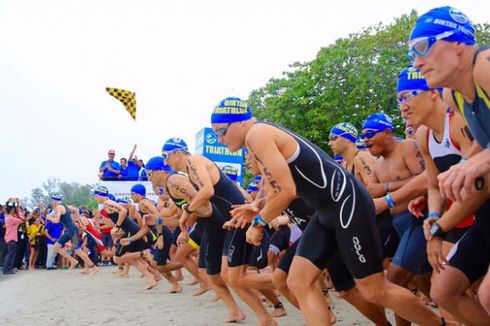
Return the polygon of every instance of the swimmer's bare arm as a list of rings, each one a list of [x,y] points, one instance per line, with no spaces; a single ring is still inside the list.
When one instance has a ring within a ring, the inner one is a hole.
[[[118,218],[116,224],[116,225],[120,226],[123,223],[127,216],[127,210],[119,204],[111,200],[107,200],[104,204],[106,208],[109,212],[117,212],[118,214]]]
[[[359,152],[357,156],[354,159],[354,165],[357,176],[365,186],[371,183],[378,183],[378,181],[374,171],[375,161],[374,157],[372,157],[369,153],[365,152]]]
[[[181,175],[172,175],[168,180],[168,186],[169,190],[173,197],[180,199],[183,199],[190,203],[194,202],[199,192],[193,187],[188,177]],[[200,217],[211,217],[211,205],[209,201],[207,201],[204,207],[199,207],[195,210],[196,214]],[[181,216],[180,210],[175,206],[174,206],[178,213],[177,218],[180,218]],[[195,209],[190,208],[191,212]]]
[[[296,186],[287,163],[285,159],[282,155],[273,137],[262,127],[258,126],[251,129],[247,135],[246,144],[252,155],[259,167],[264,181],[270,190],[266,195],[265,205],[260,212],[262,219],[269,222],[282,213],[296,197]]]
[[[202,158],[198,156],[191,156],[188,161],[187,165],[189,173],[189,178],[194,181],[194,183],[198,185],[199,189],[195,196],[189,204],[188,210],[193,212],[200,208],[204,207],[208,205],[210,200],[214,194],[214,188],[212,182],[211,177],[208,170],[206,166],[206,161]]]
[[[419,148],[424,160],[426,169],[427,185],[427,205],[429,213],[433,213],[432,212],[441,214],[445,205],[445,199],[441,197],[438,187],[437,177],[439,172],[433,160],[428,151],[427,144],[427,140],[428,128],[425,126],[421,126],[417,132],[416,137]]]

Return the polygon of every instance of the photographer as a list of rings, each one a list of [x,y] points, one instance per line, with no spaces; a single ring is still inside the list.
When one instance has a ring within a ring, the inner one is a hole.
[[[5,209],[3,205],[0,205],[0,267],[4,268],[3,267],[6,253],[6,244],[4,239],[5,231],[5,215],[4,213]]]
[[[18,226],[24,222],[24,217],[22,213],[19,209],[20,202],[18,198],[10,198],[6,203],[5,226],[5,241],[7,244],[7,255],[5,258],[3,269],[3,274],[7,275],[10,274],[14,274],[16,273],[12,270],[14,266],[16,255],[17,244],[18,238],[17,230]]]

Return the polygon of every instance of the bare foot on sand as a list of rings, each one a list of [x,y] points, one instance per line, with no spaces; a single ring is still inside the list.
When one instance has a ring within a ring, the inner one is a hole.
[[[272,318],[271,319],[263,320],[258,320],[260,321],[256,324],[259,326],[276,326],[278,325],[276,321]]]
[[[212,288],[206,285],[202,285],[191,295],[193,296],[197,296],[201,295],[205,293],[211,289]]]
[[[158,283],[153,279],[148,283],[147,287],[145,287],[145,290],[149,290],[156,287]]]
[[[272,311],[272,316],[276,318],[278,318],[287,315],[287,312],[284,307],[279,307],[281,308],[274,308],[273,313]]]
[[[237,311],[232,313],[223,321],[226,323],[236,323],[245,320],[246,318],[245,314],[240,310]]]
[[[194,277],[185,284],[191,286],[198,284],[200,282]]]
[[[90,267],[90,271],[88,275],[91,276],[95,275],[99,270],[99,268],[95,266],[94,265],[91,269]]]
[[[174,285],[170,288],[168,292],[171,293],[175,294],[176,293],[180,293],[184,290],[183,289],[179,284],[176,284]]]

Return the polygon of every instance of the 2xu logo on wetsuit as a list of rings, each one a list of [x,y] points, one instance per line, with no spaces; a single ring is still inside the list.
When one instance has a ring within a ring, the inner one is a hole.
[[[360,262],[362,263],[366,263],[366,259],[362,253],[361,252],[362,248],[360,244],[359,238],[354,236],[352,239],[353,241],[354,248]]]

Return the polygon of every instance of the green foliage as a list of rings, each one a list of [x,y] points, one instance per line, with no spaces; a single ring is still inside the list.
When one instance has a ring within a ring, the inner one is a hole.
[[[258,119],[280,124],[302,135],[327,150],[328,131],[337,123],[347,121],[352,123],[360,130],[364,119],[371,113],[383,111],[393,118],[396,126],[396,132],[401,135],[404,131],[404,124],[399,113],[396,101],[396,84],[399,72],[409,64],[406,41],[417,18],[417,13],[413,10],[410,14],[399,17],[390,25],[379,24],[337,40],[334,44],[321,49],[314,60],[310,62],[291,64],[289,70],[283,73],[281,78],[273,78],[265,86],[250,92],[249,101]],[[479,44],[490,44],[490,24],[476,25]]]
[[[69,183],[60,181],[60,180],[52,178],[43,183],[42,187],[34,188],[31,192],[31,196],[29,199],[29,207],[33,208],[39,206],[40,204],[49,205],[51,196],[53,194],[58,193],[63,194],[64,202],[69,205],[73,205],[78,207],[85,206],[92,208],[97,206],[95,202],[91,197],[91,193],[92,185],[81,185],[75,182]]]

